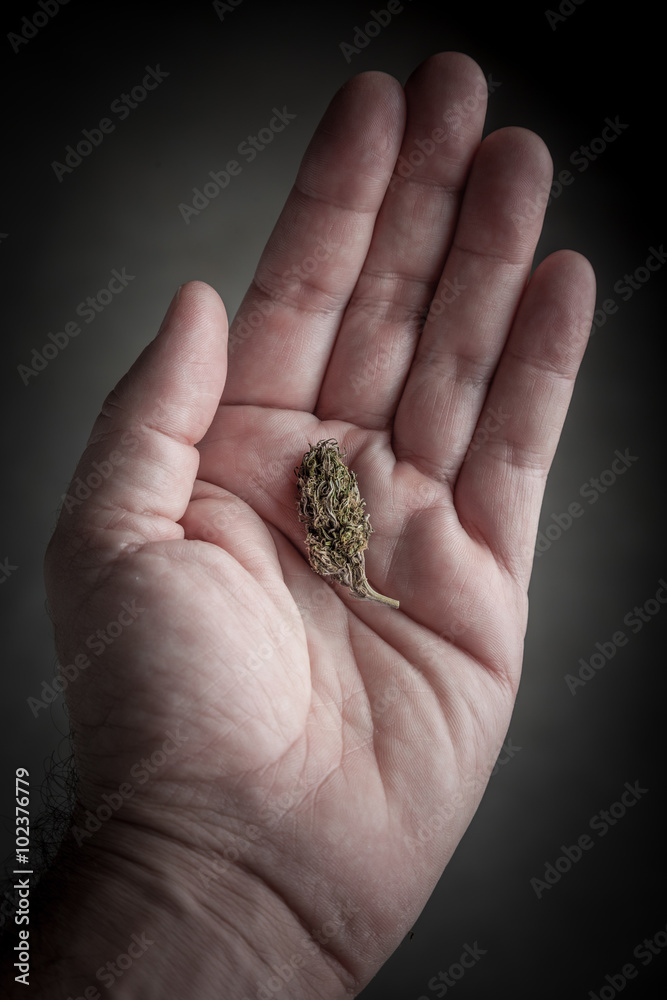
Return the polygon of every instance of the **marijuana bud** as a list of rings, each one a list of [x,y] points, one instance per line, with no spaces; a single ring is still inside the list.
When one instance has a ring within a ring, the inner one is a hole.
[[[372,530],[368,515],[364,512],[365,502],[360,496],[355,473],[347,467],[336,439],[328,439],[319,442],[304,454],[301,465],[295,469],[300,496],[299,505],[299,520],[307,525],[306,543],[311,569],[323,576],[332,576],[338,582],[346,586],[359,598],[372,600],[398,608],[399,602],[378,593],[372,589],[366,578],[364,553]]]

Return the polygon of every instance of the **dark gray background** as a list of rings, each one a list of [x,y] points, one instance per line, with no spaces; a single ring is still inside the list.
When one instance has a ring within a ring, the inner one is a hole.
[[[69,3],[15,54],[6,36],[39,9],[36,2],[11,7],[2,32],[4,173],[0,252],[2,278],[4,483],[0,554],[7,567],[0,588],[5,663],[0,725],[2,857],[10,850],[13,773],[27,766],[36,792],[50,757],[66,748],[67,721],[60,700],[35,718],[26,702],[56,670],[42,579],[42,557],[71,474],[104,396],[153,336],[176,286],[194,277],[218,289],[233,317],[316,124],[338,85],[361,69],[383,69],[403,81],[426,56],[443,49],[465,50],[500,84],[490,99],[487,130],[514,123],[539,131],[552,151],[556,172],[570,168],[575,180],[552,201],[537,258],[566,245],[588,254],[598,274],[598,305],[611,298],[619,305],[590,342],[546,494],[541,530],[577,500],[585,511],[535,561],[522,685],[510,731],[514,754],[492,779],[481,807],[414,930],[363,994],[364,999],[439,997],[427,984],[476,942],[486,953],[446,995],[481,998],[583,997],[600,990],[629,961],[639,969],[623,996],[652,997],[667,977],[667,953],[644,966],[632,950],[666,927],[662,779],[665,611],[661,609],[634,635],[623,617],[653,597],[667,572],[663,528],[664,329],[659,270],[625,301],[614,285],[665,241],[662,112],[652,128],[660,97],[658,26],[645,5],[633,4],[619,22],[602,3],[560,4],[569,14],[552,28],[541,4],[455,11],[450,4],[410,3],[348,64],[339,47],[385,3],[343,2],[307,13],[304,6],[244,0],[221,20],[211,3],[167,5]],[[275,105],[297,116],[200,216],[186,226],[177,207],[230,158],[245,135],[267,125]],[[76,304],[107,284],[111,270],[124,268],[136,277],[120,295],[26,386],[16,369],[76,315]],[[50,166],[107,114],[117,128],[60,184]],[[539,900],[529,882],[586,832],[595,846]],[[170,75],[124,122],[108,112],[113,99],[141,82],[146,66],[159,64]],[[622,628],[631,638],[574,696],[563,679]],[[591,831],[589,821],[636,781],[648,790],[604,838]],[[599,136],[607,116],[629,126],[582,172],[568,160],[572,152]],[[593,505],[579,491],[611,466],[616,448],[637,458]]]

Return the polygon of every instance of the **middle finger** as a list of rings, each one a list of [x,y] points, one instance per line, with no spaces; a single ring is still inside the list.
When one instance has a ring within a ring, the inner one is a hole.
[[[384,428],[393,416],[430,301],[439,278],[454,231],[460,202],[472,158],[481,138],[487,103],[487,85],[479,65],[463,53],[451,52],[434,55],[418,68],[406,84],[407,124],[401,150],[374,229],[372,241],[333,350],[315,412],[320,419],[338,418],[371,428]]]

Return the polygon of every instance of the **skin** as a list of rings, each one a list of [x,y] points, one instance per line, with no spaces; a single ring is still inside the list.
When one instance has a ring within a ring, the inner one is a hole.
[[[519,681],[534,544],[543,492],[592,322],[596,288],[590,263],[570,250],[549,255],[530,276],[553,166],[541,138],[521,128],[504,128],[481,140],[486,105],[484,74],[465,54],[443,53],[427,59],[405,85],[378,71],[357,75],[336,94],[311,143],[230,333],[228,359],[226,310],[213,288],[195,281],[181,287],[157,335],[105,403],[75,475],[84,478],[116,450],[123,458],[87,499],[62,515],[46,556],[46,579],[60,662],[67,665],[134,600],[135,616],[66,689],[80,779],[77,825],[127,782],[134,790],[94,832],[66,851],[72,876],[52,909],[68,916],[67,938],[44,930],[33,975],[81,989],[143,929],[154,942],[117,981],[131,998],[159,982],[195,997],[252,997],[281,966],[290,998],[356,996],[401,941],[420,913],[475,812],[508,728]],[[307,564],[293,471],[310,444],[333,436],[345,449],[374,525],[365,565],[374,588],[401,601],[399,610],[359,600],[314,574]],[[391,181],[399,153],[413,173]],[[60,953],[49,973],[38,955]]]

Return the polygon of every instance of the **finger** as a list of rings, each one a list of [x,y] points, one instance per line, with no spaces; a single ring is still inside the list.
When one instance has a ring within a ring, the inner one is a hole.
[[[142,541],[183,536],[182,526],[176,524],[188,505],[200,460],[195,444],[201,439],[216,412],[226,373],[226,314],[218,294],[202,281],[184,284],[172,301],[158,334],[105,401],[64,501],[58,530],[79,534],[100,530],[99,544],[104,544],[104,538]]]
[[[222,403],[247,403],[312,411],[343,312],[353,290],[369,246],[376,217],[392,173],[404,127],[404,97],[399,82],[384,73],[368,72],[351,79],[335,96],[307,149],[293,188],[261,258],[251,286],[230,329],[230,372]]]
[[[393,417],[429,303],[433,295],[453,235],[461,196],[474,152],[480,143],[487,103],[487,86],[480,67],[470,58],[454,51],[433,56],[420,66],[406,84],[407,124],[395,170],[378,216],[369,251],[335,345],[316,410],[321,419],[338,418],[371,428],[385,427]]]
[[[521,302],[512,331],[494,378],[471,447],[456,484],[455,501],[460,520],[472,536],[484,542],[509,567],[527,582],[532,564],[535,537],[547,474],[553,459],[591,327],[595,305],[595,276],[587,259],[571,251],[560,251],[545,259],[536,270]]]
[[[453,483],[465,455],[496,366],[529,274],[543,219],[545,198],[540,197],[551,181],[551,156],[539,136],[521,128],[507,128],[491,134],[481,145],[473,163],[451,249],[439,282],[399,406],[394,426],[394,449],[397,456],[436,478]],[[542,206],[531,213],[521,214],[521,207],[526,204]]]

